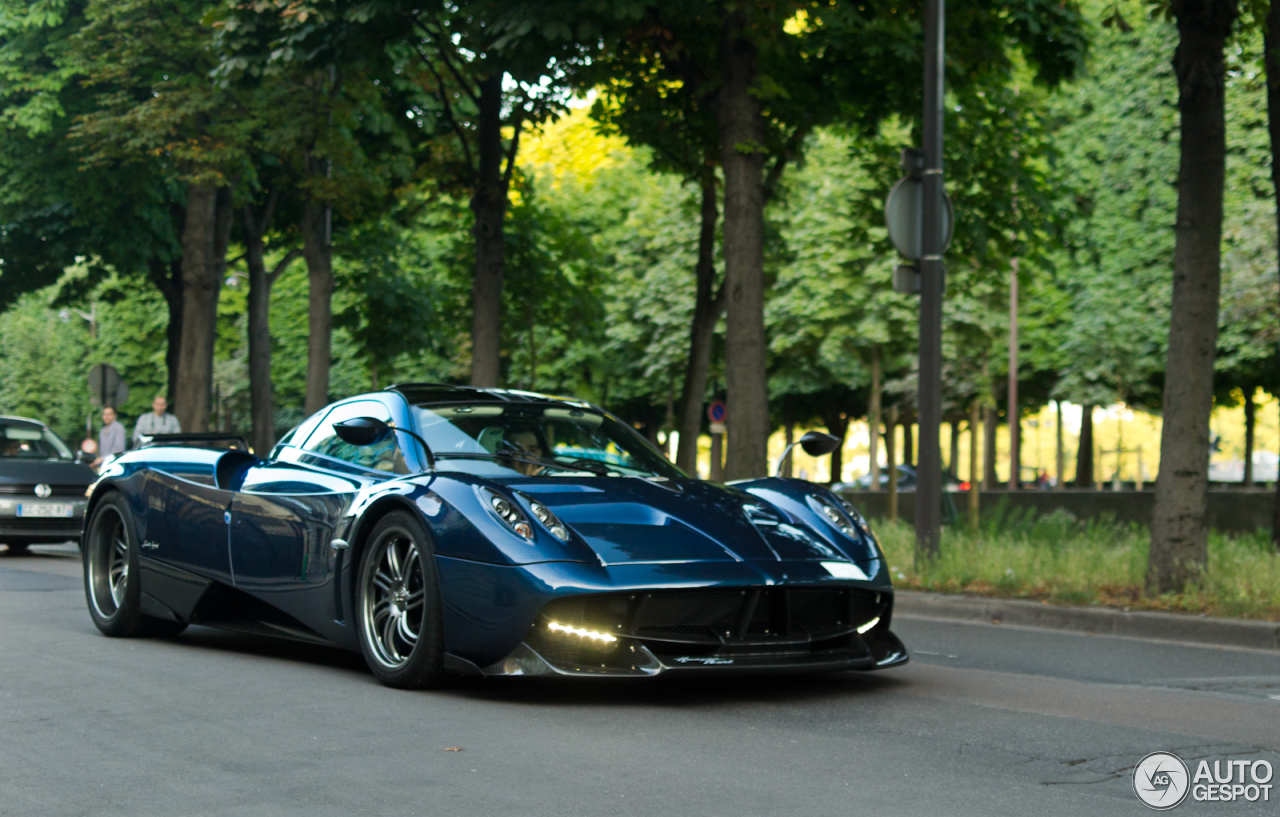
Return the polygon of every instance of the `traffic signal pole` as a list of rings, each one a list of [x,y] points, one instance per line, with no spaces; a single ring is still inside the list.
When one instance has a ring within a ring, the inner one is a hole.
[[[941,527],[942,495],[940,432],[942,395],[941,382],[942,360],[942,301],[944,289],[943,179],[944,85],[944,0],[925,0],[925,56],[924,65],[922,245],[920,263],[919,363],[918,396],[919,438],[915,511],[916,561],[930,560],[938,554]]]

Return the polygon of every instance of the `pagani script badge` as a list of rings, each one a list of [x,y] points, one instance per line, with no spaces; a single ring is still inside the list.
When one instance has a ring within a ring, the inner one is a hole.
[[[147,540],[141,543],[141,548],[149,550],[156,550],[161,546],[156,542]]]
[[[1134,769],[1132,783],[1135,794],[1143,804],[1154,810],[1169,810],[1181,804],[1189,792],[1189,771],[1186,765],[1177,755],[1166,752],[1154,752],[1144,757]]]
[[[711,657],[677,657],[675,661],[682,664],[697,663],[708,666],[713,665],[729,665],[734,663],[734,659],[727,659]]]

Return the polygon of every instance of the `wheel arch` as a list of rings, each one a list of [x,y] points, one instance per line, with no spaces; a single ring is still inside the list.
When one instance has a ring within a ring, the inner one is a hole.
[[[368,543],[369,535],[381,519],[393,512],[400,510],[406,511],[418,521],[434,548],[435,540],[431,527],[418,507],[406,497],[400,494],[392,494],[379,498],[368,506],[356,519],[349,533],[345,573],[343,584],[346,609],[343,616],[354,623],[356,588],[364,551]]]
[[[124,494],[123,489],[111,479],[101,480],[94,484],[84,511],[80,540],[82,552],[86,545],[90,522],[97,507],[105,497],[114,492]]]

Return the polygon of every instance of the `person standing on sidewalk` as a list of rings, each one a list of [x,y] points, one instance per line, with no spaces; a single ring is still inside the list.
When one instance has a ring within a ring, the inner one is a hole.
[[[135,447],[141,444],[145,438],[149,438],[157,434],[176,434],[182,431],[179,421],[174,415],[166,413],[167,401],[164,395],[157,395],[152,402],[152,411],[142,415],[138,420],[133,435],[133,442]]]
[[[99,445],[96,459],[92,462],[92,467],[97,468],[109,457],[123,453],[126,449],[126,431],[123,425],[118,422],[116,409],[109,406],[104,408],[102,414],[103,426],[99,435]]]

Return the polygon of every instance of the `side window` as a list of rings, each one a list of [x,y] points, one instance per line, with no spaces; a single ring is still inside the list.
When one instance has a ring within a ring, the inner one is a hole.
[[[343,442],[336,434],[333,428],[334,423],[358,417],[372,417],[391,423],[392,419],[388,410],[381,402],[363,400],[336,406],[301,447],[308,452],[344,461],[363,468],[399,474],[407,473],[408,469],[399,448],[397,435],[393,435],[383,442],[375,445],[356,447]]]
[[[286,434],[276,445],[272,450],[269,459],[276,459],[284,448],[288,446],[301,446],[308,436],[326,415],[329,409],[323,409],[307,418],[300,424]]]

